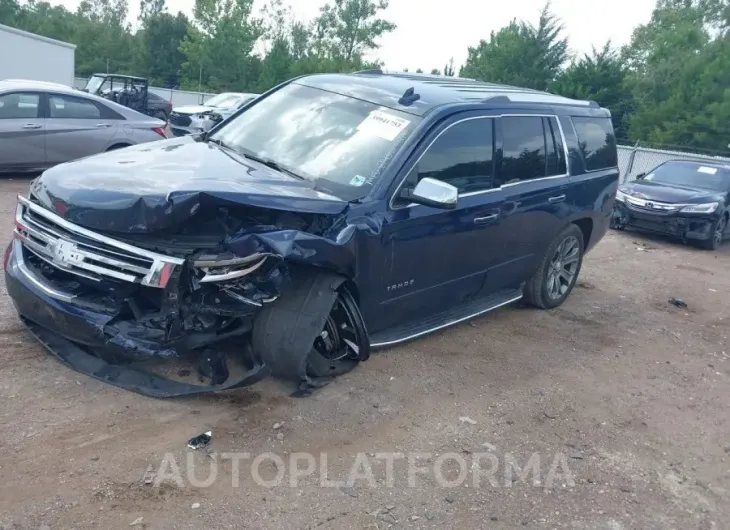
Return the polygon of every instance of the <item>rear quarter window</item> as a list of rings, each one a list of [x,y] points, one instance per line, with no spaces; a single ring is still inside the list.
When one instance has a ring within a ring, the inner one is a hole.
[[[618,166],[616,140],[612,124],[609,118],[572,117],[573,122],[577,135],[578,143],[581,154],[585,162],[586,171],[591,171],[615,167]]]

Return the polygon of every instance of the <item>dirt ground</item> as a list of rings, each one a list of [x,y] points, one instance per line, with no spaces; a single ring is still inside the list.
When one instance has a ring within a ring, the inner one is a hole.
[[[189,399],[154,400],[112,387],[62,367],[25,333],[3,288],[0,308],[0,528],[375,528],[519,528],[694,529],[730,528],[730,328],[730,242],[713,254],[659,238],[630,233],[610,233],[585,260],[579,285],[562,308],[547,312],[512,306],[420,340],[376,354],[365,364],[306,399],[291,398],[289,386],[270,380],[249,389]],[[27,180],[0,181],[0,207],[4,239],[10,238],[16,193],[27,190]],[[197,452],[186,448],[187,439],[210,429],[213,443]],[[292,474],[291,454],[306,453],[297,468],[306,472],[309,454],[316,469],[299,479]],[[672,296],[685,300],[689,307],[683,310],[667,303]],[[353,469],[361,475],[348,486],[332,485],[351,476]],[[222,453],[249,453],[250,460],[234,460]],[[389,475],[386,455],[395,460]]]

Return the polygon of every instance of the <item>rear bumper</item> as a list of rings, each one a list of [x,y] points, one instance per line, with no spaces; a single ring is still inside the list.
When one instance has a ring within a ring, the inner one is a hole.
[[[199,386],[171,380],[108,360],[121,358],[128,361],[148,360],[152,358],[176,359],[179,351],[203,345],[208,337],[184,336],[171,339],[165,330],[155,330],[129,320],[116,321],[117,313],[116,309],[91,304],[59,290],[34,270],[24,257],[22,243],[17,239],[12,242],[12,250],[5,269],[6,288],[21,318],[33,335],[57,358],[72,369],[114,385],[139,393],[155,397],[170,397],[211,392],[251,385],[266,377],[270,372],[266,366],[251,359],[250,369],[236,380],[217,385]]]
[[[623,226],[678,237],[683,239],[706,240],[712,237],[712,229],[715,219],[714,215],[697,215],[665,214],[659,213],[655,214],[637,211],[618,201],[614,205],[613,215],[614,223]]]

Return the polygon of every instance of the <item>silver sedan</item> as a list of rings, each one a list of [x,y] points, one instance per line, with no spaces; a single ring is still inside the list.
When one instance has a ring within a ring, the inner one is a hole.
[[[167,137],[166,122],[147,116],[115,103],[59,84],[20,80],[0,80],[0,172],[40,171],[58,164],[94,154],[137,144],[163,139]]]

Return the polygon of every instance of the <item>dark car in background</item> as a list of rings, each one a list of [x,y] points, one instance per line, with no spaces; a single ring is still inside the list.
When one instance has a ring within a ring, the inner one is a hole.
[[[592,102],[573,100],[527,89],[438,76],[391,74],[376,71],[305,76],[276,87],[208,133],[182,137],[90,158],[46,171],[18,201],[14,237],[5,256],[6,287],[25,325],[54,355],[75,369],[115,385],[158,397],[222,390],[250,384],[271,373],[298,383],[305,393],[368,359],[371,350],[413,339],[520,300],[539,308],[556,308],[566,300],[578,279],[584,255],[604,236],[610,221],[618,182],[617,151],[609,112]],[[203,386],[154,375],[129,362],[182,358],[190,359],[210,384]],[[241,362],[244,372],[229,370],[230,362]]]
[[[148,94],[148,106],[149,114],[167,122],[172,111],[172,103],[166,99],[154,93],[150,92]]]
[[[636,179],[620,186],[617,195],[611,227],[617,229],[634,228],[674,236],[696,243],[703,248],[713,250],[718,248],[728,233],[730,210],[730,166],[704,161],[675,160],[662,163],[646,174],[639,174]]]

